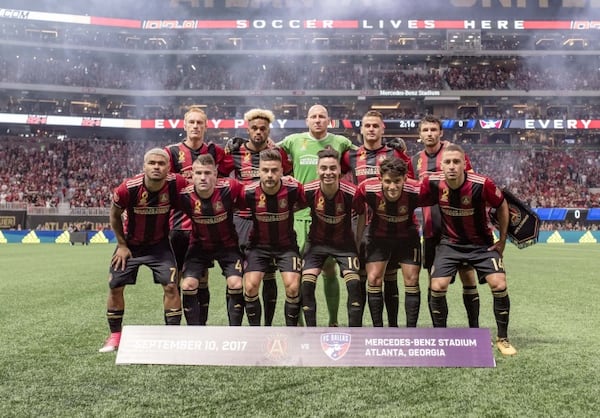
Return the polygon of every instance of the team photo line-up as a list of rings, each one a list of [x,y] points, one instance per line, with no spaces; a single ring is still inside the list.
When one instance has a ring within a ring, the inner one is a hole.
[[[384,124],[382,113],[370,110],[361,118],[362,145],[356,146],[346,137],[328,132],[330,120],[326,107],[316,104],[309,109],[306,119],[307,132],[290,134],[277,144],[270,137],[270,126],[276,117],[267,109],[251,109],[244,115],[249,138],[231,138],[224,148],[204,141],[208,117],[200,107],[191,106],[184,117],[185,138],[179,143],[149,150],[144,154],[143,172],[125,180],[114,190],[109,220],[118,242],[110,263],[106,312],[110,334],[99,352],[112,352],[118,350],[125,309],[124,288],[136,283],[139,267],[145,265],[152,270],[154,282],[163,285],[165,324],[179,326],[183,315],[188,325],[206,325],[210,299],[208,272],[217,262],[226,281],[226,301],[228,320],[230,326],[241,326],[244,313],[250,326],[272,325],[278,294],[275,271],[280,271],[285,294],[284,313],[286,326],[317,326],[316,279],[322,277],[328,316],[327,326],[337,327],[340,290],[338,271],[347,289],[347,326],[360,328],[367,305],[374,328],[384,326],[384,309],[389,327],[398,327],[399,299],[397,276],[400,269],[404,284],[406,327],[417,327],[422,292],[418,283],[421,266],[428,271],[427,303],[433,327],[446,327],[448,315],[446,292],[457,276],[463,285],[463,299],[469,327],[478,327],[480,306],[478,284],[488,283],[493,296],[493,310],[497,326],[496,348],[504,355],[517,354],[508,337],[510,303],[503,260],[509,222],[509,208],[503,193],[489,177],[475,173],[461,146],[444,141],[441,120],[431,115],[421,119],[418,130],[423,149],[412,156],[407,155],[405,143],[399,139],[383,144]],[[495,240],[487,211],[494,208],[499,239]],[[420,226],[414,211],[422,206],[422,244]]]

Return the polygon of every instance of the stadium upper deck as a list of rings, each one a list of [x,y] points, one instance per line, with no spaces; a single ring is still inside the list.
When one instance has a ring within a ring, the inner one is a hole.
[[[475,130],[500,129],[534,130],[559,129],[563,131],[599,128],[597,106],[600,83],[598,75],[599,26],[594,17],[600,15],[596,2],[424,0],[412,7],[389,1],[354,1],[318,2],[304,1],[195,1],[145,2],[143,10],[108,0],[99,9],[94,4],[68,5],[53,1],[37,3],[34,10],[23,9],[22,2],[0,9],[2,55],[0,108],[16,116],[0,118],[0,122],[51,125],[55,115],[75,115],[78,119],[61,119],[56,123],[113,127],[179,127],[180,122],[167,122],[181,116],[183,106],[193,103],[205,104],[210,114],[230,120],[231,129],[247,108],[259,105],[274,108],[282,119],[301,120],[308,105],[318,101],[330,106],[336,119],[354,119],[370,108],[378,108],[399,123],[388,125],[404,133],[414,127],[414,119],[428,112],[449,118],[448,128]],[[130,118],[139,122],[114,122]]]

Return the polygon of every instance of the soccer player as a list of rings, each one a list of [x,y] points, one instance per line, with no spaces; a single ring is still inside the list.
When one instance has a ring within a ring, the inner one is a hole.
[[[466,171],[466,160],[464,151],[458,144],[448,144],[443,151],[441,163],[443,174],[433,175],[423,179],[421,192],[424,204],[439,204],[441,216],[441,237],[431,271],[431,309],[434,327],[446,327],[448,312],[446,294],[449,284],[460,266],[468,264],[476,270],[480,283],[488,283],[493,295],[493,309],[497,325],[497,335],[496,346],[503,355],[514,355],[517,351],[508,340],[508,329],[510,304],[503,261],[503,252],[506,244],[509,215],[508,205],[501,190],[487,177]],[[499,239],[495,244],[488,214],[488,207],[495,208],[499,227]]]
[[[409,177],[412,170],[410,157],[403,151],[389,147],[383,144],[383,136],[385,128],[382,114],[374,110],[370,110],[362,117],[361,132],[363,143],[359,148],[346,151],[342,156],[342,173],[348,173],[353,183],[358,185],[366,179],[379,177],[379,164],[386,159],[394,157],[402,159],[408,166]],[[384,282],[383,292],[389,327],[398,327],[399,294],[397,280],[397,265],[388,264],[384,277]],[[365,305],[367,296],[366,289],[367,278],[364,269],[365,264],[364,255],[364,237],[361,237],[360,257],[361,297],[363,309]],[[420,291],[417,283],[415,287],[405,288],[405,298],[420,298]],[[369,223],[369,215],[365,221]]]
[[[276,118],[270,110],[256,108],[250,110],[243,115],[247,125],[249,139],[239,146],[231,149],[231,155],[234,165],[234,173],[236,178],[246,184],[259,180],[259,154],[263,149],[273,148],[274,144],[270,140],[270,125]],[[264,306],[264,322],[266,326],[270,326],[274,317],[277,299],[276,266],[272,265],[265,273],[262,283],[262,298]],[[234,221],[238,233],[240,246],[244,252],[247,246],[252,225],[252,216],[249,210],[243,209],[235,214]],[[287,156],[282,149],[277,148],[281,154],[283,171],[284,176],[291,174],[292,168]]]
[[[154,282],[162,284],[164,295],[164,316],[167,325],[179,325],[181,320],[181,302],[178,290],[178,280],[176,262],[168,240],[169,222],[169,214],[172,208],[177,202],[179,192],[187,185],[187,181],[181,176],[169,173],[169,156],[163,149],[155,148],[148,151],[144,156],[143,173],[126,180],[114,190],[110,214],[110,223],[117,240],[117,246],[111,258],[108,281],[109,289],[107,304],[107,317],[110,333],[100,352],[113,352],[119,347],[125,306],[124,293],[125,285],[135,285],[139,267],[144,264],[152,270]]]
[[[441,139],[443,135],[441,120],[429,114],[419,122],[419,137],[424,145],[424,149],[415,155],[412,160],[413,178],[421,180],[433,173],[440,172],[443,151],[450,143]],[[428,271],[431,278],[431,270],[436,251],[436,247],[440,240],[441,229],[440,220],[441,216],[438,205],[422,208],[423,218],[423,267]],[[479,326],[479,313],[480,307],[479,294],[477,288],[477,281],[472,267],[459,267],[458,273],[463,284],[463,301],[467,314],[469,326],[475,328]],[[472,171],[471,163],[466,155],[465,157],[466,171]],[[428,288],[428,301],[431,296],[431,290]]]
[[[365,252],[367,280],[368,284],[367,297],[372,320],[375,327],[383,327],[383,304],[382,283],[388,265],[401,267],[405,288],[410,289],[418,288],[421,259],[421,250],[419,234],[419,227],[414,211],[419,205],[419,183],[412,179],[408,179],[408,169],[406,163],[401,159],[393,157],[382,161],[379,166],[380,176],[363,181],[359,186],[353,202],[354,208],[359,215],[357,230],[357,237],[363,237],[366,220],[366,207],[369,208],[372,218],[367,227]],[[420,303],[419,292],[406,293],[405,303],[406,323],[408,327],[416,327],[417,323]]]
[[[227,283],[227,309],[230,326],[240,326],[243,318],[242,268],[243,260],[233,219],[234,210],[243,185],[233,178],[217,178],[217,166],[211,154],[202,154],[192,164],[192,176],[193,184],[184,189],[180,195],[181,210],[192,220],[192,230],[190,246],[185,257],[182,275],[183,279],[181,284],[184,313],[188,325],[203,325],[198,298],[198,290],[201,278],[205,276],[215,260],[219,263]]]
[[[249,208],[252,214],[253,225],[246,257],[246,264],[244,276],[244,295],[247,319],[250,325],[259,326],[261,321],[261,305],[258,294],[259,287],[265,272],[274,259],[281,273],[286,295],[284,310],[285,314],[285,322],[287,326],[297,326],[300,307],[300,296],[299,291],[301,267],[301,260],[294,230],[294,210],[307,206],[302,184],[291,177],[283,177],[281,153],[275,149],[267,149],[260,152],[259,170],[260,180],[245,186],[239,208]]]
[[[206,154],[211,154],[216,162],[220,174],[225,176],[233,169],[233,160],[227,156],[222,148],[212,143],[206,143],[204,139],[207,127],[207,115],[199,106],[191,106],[184,116],[184,128],[186,135],[185,139],[181,142],[164,147],[170,157],[170,171],[185,176],[191,184],[192,170],[192,164],[199,155]],[[178,209],[172,212],[171,221],[170,241],[176,257],[178,269],[182,271],[184,259],[189,245],[192,226],[189,218]],[[206,323],[210,298],[210,294],[208,286],[208,274],[200,280],[198,292],[202,323]]]
[[[330,121],[327,109],[323,105],[316,104],[309,109],[306,120],[308,132],[292,134],[283,139],[278,145],[284,150],[292,161],[294,177],[303,184],[318,179],[316,167],[317,163],[317,152],[328,147],[337,151],[341,154],[348,149],[356,148],[349,139],[343,136],[333,134],[328,132]],[[339,283],[336,272],[334,259],[330,259],[323,267],[323,274],[325,294],[329,316],[329,326],[337,326],[340,295]],[[311,221],[310,210],[306,209],[297,213],[294,227],[298,235],[298,245],[303,253]]]
[[[362,317],[363,311],[360,300],[360,286],[358,273],[359,265],[356,242],[352,228],[352,201],[357,189],[352,183],[340,180],[341,172],[339,160],[340,156],[338,152],[332,149],[324,149],[317,153],[318,158],[317,171],[319,179],[304,185],[307,203],[310,207],[312,220],[303,258],[303,267],[301,284],[303,312],[307,326],[316,326],[316,310],[315,289],[318,276],[328,257],[332,257],[337,261],[341,273],[346,285],[348,295],[347,304],[349,326],[354,327],[362,326]]]

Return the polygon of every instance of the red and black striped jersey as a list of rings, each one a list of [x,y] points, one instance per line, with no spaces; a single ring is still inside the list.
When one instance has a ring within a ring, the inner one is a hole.
[[[233,165],[232,170],[236,179],[246,184],[252,183],[254,181],[259,180],[259,151],[253,151],[247,148],[244,143],[237,151],[230,154],[233,161]],[[283,175],[289,175],[292,171],[292,167],[287,154],[282,148],[271,146],[269,148],[276,148],[280,153],[282,159]],[[251,215],[249,210],[245,209],[239,211],[239,215],[248,219]],[[228,175],[231,173],[225,173]]]
[[[168,174],[165,184],[159,191],[151,192],[144,186],[144,174],[142,173],[124,181],[113,192],[113,204],[124,211],[124,231],[128,245],[152,245],[168,238],[169,226],[169,216],[172,209],[178,205],[178,194],[187,185],[187,181],[184,177],[172,173]]]
[[[219,174],[225,176],[232,170],[233,165],[233,161],[230,156],[226,155],[222,148],[212,143],[203,143],[199,148],[195,149],[191,148],[183,142],[165,146],[165,150],[169,154],[170,160],[170,172],[181,174],[191,182],[192,174],[192,165],[199,155],[207,154],[211,154],[216,162]],[[171,221],[171,228],[178,230],[192,230],[191,221],[181,211],[177,210],[172,212]]]
[[[435,204],[439,205],[441,216],[441,242],[464,245],[484,245],[491,246],[494,242],[493,233],[486,207],[498,208],[504,200],[503,193],[492,180],[484,176],[473,173],[465,173],[466,177],[464,183],[457,189],[451,189],[446,182],[443,175],[438,173],[423,179],[421,187],[421,194],[424,204],[430,205]]]
[[[312,220],[309,231],[308,240],[314,244],[322,244],[340,247],[354,246],[354,234],[352,228],[352,204],[353,198],[356,192],[356,185],[341,179],[338,191],[330,198],[324,195],[320,186],[320,180],[315,180],[304,185],[307,203],[311,210],[311,216]]]
[[[430,154],[423,150],[413,156],[412,159],[413,178],[421,180],[426,177],[432,174],[441,172],[441,165],[443,150],[449,143],[448,141],[440,141],[441,147],[436,153]],[[430,238],[439,235],[441,226],[441,215],[437,206],[423,207],[422,211],[423,215],[423,234],[425,238]],[[467,155],[465,155],[465,164],[467,172],[473,170],[471,163]]]
[[[233,178],[219,178],[211,196],[207,198],[201,198],[195,190],[194,185],[188,185],[180,194],[180,201],[181,209],[192,221],[191,243],[200,243],[202,250],[213,251],[223,248],[238,247],[238,236],[233,221],[233,215],[237,202],[242,190],[242,184]]]
[[[249,238],[250,246],[277,248],[289,248],[297,245],[296,234],[294,230],[294,210],[306,207],[306,200],[303,185],[292,177],[282,177],[281,187],[277,193],[272,195],[265,193],[261,187],[259,181],[246,185],[239,203],[240,207],[249,208],[252,214],[253,228]]]
[[[369,207],[372,214],[371,220],[367,228],[367,236],[371,238],[388,239],[400,239],[412,236],[418,235],[418,222],[415,213],[415,209],[420,206],[419,194],[420,190],[419,183],[412,179],[406,179],[400,198],[394,202],[387,200],[384,195],[380,179],[367,179],[358,186],[353,203],[354,210],[360,214],[365,213],[365,205]]]
[[[405,161],[408,167],[408,176],[412,179],[412,165],[410,157],[404,153],[384,145],[376,150],[370,150],[362,146],[355,150],[348,150],[342,155],[341,162],[342,173],[349,173],[353,183],[358,184],[367,179],[379,176],[379,166],[384,159],[395,157]]]

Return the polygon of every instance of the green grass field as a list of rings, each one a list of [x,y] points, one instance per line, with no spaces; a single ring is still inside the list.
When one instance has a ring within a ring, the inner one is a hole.
[[[107,265],[113,245],[72,246],[62,245],[10,245],[0,245],[0,311],[2,319],[0,353],[0,417],[65,417],[252,416],[261,417],[284,416],[379,416],[552,417],[595,417],[600,415],[599,353],[596,344],[600,342],[600,277],[600,247],[596,245],[538,245],[521,251],[510,245],[505,255],[512,306],[510,336],[519,353],[513,358],[503,358],[496,353],[497,367],[489,369],[421,368],[281,368],[115,365],[115,354],[101,354],[97,352],[108,332],[105,317]],[[138,280],[138,286],[127,288],[125,324],[162,324],[162,293],[159,286],[153,285],[148,271],[144,270]],[[211,274],[212,301],[209,322],[214,325],[225,325],[224,282],[218,271]],[[458,285],[449,290],[450,326],[464,326],[466,321]],[[495,330],[489,289],[480,286],[482,301],[481,325]],[[427,308],[422,304],[420,326],[430,326]],[[319,323],[326,322],[321,290],[319,304]],[[276,316],[278,326],[283,323],[282,302]],[[421,287],[426,289],[426,279],[422,272]]]

